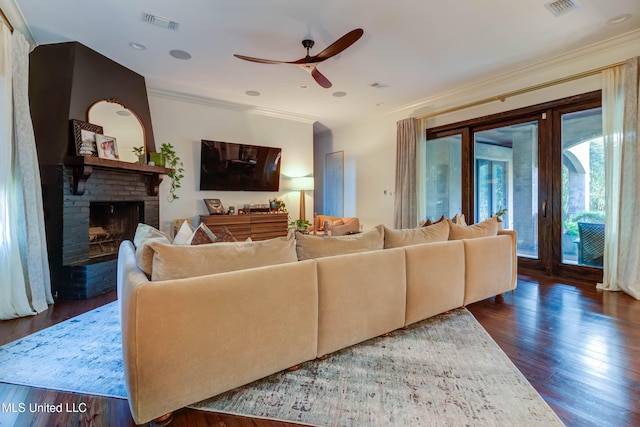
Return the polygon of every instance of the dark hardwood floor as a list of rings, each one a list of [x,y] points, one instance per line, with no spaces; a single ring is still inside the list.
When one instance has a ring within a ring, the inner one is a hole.
[[[491,299],[472,304],[468,308],[530,382],[568,426],[640,426],[640,302],[625,294],[598,291],[593,284],[580,284],[552,278],[520,275],[516,292],[505,294],[502,304]],[[134,426],[126,400],[60,392],[0,383],[0,403],[21,402],[27,405],[47,402],[53,405],[61,403],[77,408],[86,405],[86,412],[71,412],[50,415],[0,411],[0,426]],[[46,312],[30,318],[0,322],[0,345],[4,344],[114,300],[115,292],[87,301],[60,301]],[[184,409],[175,414],[173,426],[286,427],[295,425]]]

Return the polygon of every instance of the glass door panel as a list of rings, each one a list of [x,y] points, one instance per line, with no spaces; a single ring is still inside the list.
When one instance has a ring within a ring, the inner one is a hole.
[[[443,215],[447,218],[451,218],[456,214],[462,213],[462,135],[454,135],[426,141],[425,193],[426,219],[437,220]]]
[[[602,122],[601,107],[561,115],[562,163],[562,263],[602,268],[604,251],[604,214],[605,210],[604,151],[602,135]]]
[[[518,235],[517,248],[518,256],[538,259],[538,121],[523,123],[474,132],[474,180],[475,184],[474,195],[474,210],[475,222],[485,220],[501,209],[507,208],[507,213],[502,219],[504,228],[516,230]]]

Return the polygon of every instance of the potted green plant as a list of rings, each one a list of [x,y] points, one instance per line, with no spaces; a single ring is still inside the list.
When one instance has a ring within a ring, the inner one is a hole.
[[[308,221],[305,219],[297,219],[299,220],[294,220],[289,223],[289,229],[293,229],[296,231],[303,233],[308,233],[308,229],[312,224]]]
[[[494,213],[493,216],[496,217],[498,224],[498,228],[501,229],[503,228],[502,217],[507,214],[508,209],[506,208],[502,208]]]
[[[146,164],[146,158],[144,145],[139,147],[133,147],[132,152],[137,156],[139,165],[140,164]]]
[[[179,198],[176,193],[176,190],[181,187],[181,180],[184,176],[184,165],[180,158],[175,151],[173,145],[169,143],[163,143],[160,148],[160,152],[163,156],[165,162],[164,167],[171,169],[167,175],[171,181],[171,185],[168,198],[170,203]]]

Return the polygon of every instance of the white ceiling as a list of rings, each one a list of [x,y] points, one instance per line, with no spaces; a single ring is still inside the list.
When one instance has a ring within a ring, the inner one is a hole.
[[[365,117],[399,109],[450,89],[549,58],[640,28],[640,0],[577,0],[581,7],[559,17],[552,15],[544,6],[548,0],[475,0],[437,1],[427,0],[181,0],[120,0],[98,1],[76,0],[15,0],[37,44],[77,41],[144,76],[148,87],[310,117],[320,128],[333,127]],[[364,36],[341,54],[322,63],[317,67],[334,85],[324,90],[304,71],[294,66],[251,63],[235,58],[234,53],[262,58],[291,61],[304,57],[305,51],[300,42],[306,37],[315,40],[313,56],[353,28],[363,28]],[[177,32],[149,24],[141,19],[145,11],[180,23]],[[185,50],[193,56],[190,60],[178,60],[169,55],[171,49]],[[632,14],[625,22],[613,26],[607,21],[623,14]],[[128,45],[132,42],[144,44],[147,50],[135,50]],[[261,96],[247,96],[245,91],[259,91]],[[345,97],[332,96],[337,91],[347,92]],[[388,87],[374,88],[373,83],[380,83]]]

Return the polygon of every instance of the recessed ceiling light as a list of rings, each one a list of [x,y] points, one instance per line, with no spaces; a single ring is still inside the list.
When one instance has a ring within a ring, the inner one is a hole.
[[[260,96],[260,92],[258,91],[253,90],[249,90],[245,92],[246,95],[251,96]]]
[[[116,111],[116,114],[122,116],[130,116],[131,114],[131,112],[127,110],[120,110]]]
[[[307,89],[308,87],[308,85],[304,84],[299,85],[299,88],[302,89]]]
[[[375,82],[369,85],[372,87],[375,88],[385,88],[389,86],[390,85],[386,85],[388,84],[377,82]]]
[[[192,55],[187,52],[182,50],[173,49],[168,53],[173,57],[177,59],[186,60],[191,59]]]
[[[610,19],[607,22],[608,24],[613,25],[619,24],[626,21],[631,18],[631,14],[626,13],[628,14],[623,14]]]
[[[145,50],[146,48],[146,46],[140,43],[132,42],[128,44],[130,45],[129,46],[134,49],[139,50]]]
[[[343,91],[338,91],[331,94],[335,97],[343,97],[347,95],[347,93]]]
[[[377,107],[381,107],[384,106],[384,103],[377,103],[376,105]]]

